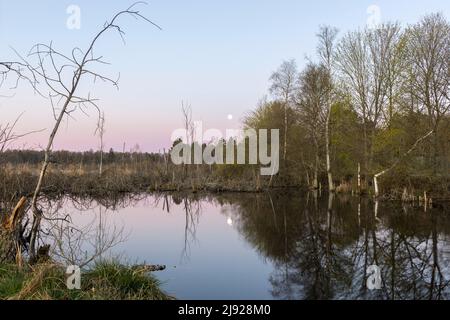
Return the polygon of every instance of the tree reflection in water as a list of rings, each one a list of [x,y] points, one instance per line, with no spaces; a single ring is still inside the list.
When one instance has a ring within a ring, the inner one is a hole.
[[[79,211],[92,211],[93,207],[102,206],[113,212],[122,208],[131,207],[143,202],[147,206],[161,208],[169,214],[174,206],[181,208],[185,215],[184,244],[181,254],[182,260],[189,261],[192,244],[197,241],[196,235],[198,223],[207,204],[218,206],[234,227],[262,258],[275,266],[269,278],[272,296],[278,299],[450,299],[449,283],[450,279],[450,217],[445,213],[450,211],[447,203],[440,208],[427,208],[394,202],[374,202],[370,199],[347,196],[320,195],[316,192],[307,193],[270,191],[265,193],[245,194],[179,194],[141,195],[99,200],[70,199]],[[382,271],[382,290],[368,290],[366,286],[367,278],[366,271],[369,266],[376,264]],[[106,209],[102,220],[106,221]],[[57,208],[64,207],[62,202]],[[69,201],[65,198],[60,201]]]
[[[374,202],[368,199],[345,196],[331,196],[319,197],[317,193],[302,195],[300,193],[280,193],[245,195],[225,195],[218,198],[223,203],[229,202],[234,204],[234,223],[240,232],[263,257],[272,261],[276,267],[270,278],[273,298],[280,299],[449,299],[450,257],[450,217],[445,215],[445,210],[429,209],[391,202]],[[367,290],[366,284],[367,278],[366,273],[367,267],[374,264],[380,267],[382,274],[382,290]]]

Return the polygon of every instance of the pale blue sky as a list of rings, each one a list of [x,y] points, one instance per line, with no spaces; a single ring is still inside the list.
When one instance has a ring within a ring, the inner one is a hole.
[[[195,120],[204,120],[205,128],[238,128],[243,117],[267,91],[269,74],[285,59],[295,58],[301,68],[306,55],[314,58],[316,42],[315,35],[320,24],[327,24],[339,28],[343,32],[366,25],[368,17],[367,8],[371,5],[379,5],[382,20],[396,20],[406,25],[415,22],[427,13],[440,12],[450,18],[450,2],[446,0],[413,1],[401,0],[390,1],[344,0],[339,1],[249,0],[208,1],[204,0],[156,0],[142,7],[142,13],[162,27],[160,31],[145,23],[126,17],[121,23],[125,31],[127,44],[123,45],[119,36],[113,33],[103,39],[95,51],[113,64],[104,70],[113,76],[121,72],[120,91],[101,85],[95,92],[106,114],[107,122],[106,145],[120,150],[124,141],[129,146],[138,143],[145,151],[157,151],[170,145],[170,133],[181,125],[181,100],[188,100],[193,107]],[[64,51],[74,46],[85,47],[94,33],[117,11],[126,8],[133,1],[97,1],[77,0],[67,1],[45,0],[38,1],[0,0],[0,61],[14,57],[10,46],[25,54],[34,43],[53,41],[54,46]],[[25,111],[21,129],[33,129],[50,128],[52,116],[47,102],[22,88],[13,99],[0,98],[0,122],[8,121],[21,112]],[[62,130],[56,141],[56,148],[79,149],[97,148],[98,142],[93,136],[96,118],[80,115]],[[67,7],[73,3],[81,8],[81,30],[70,30],[66,27]],[[27,138],[27,147],[37,147],[44,144],[46,132]],[[228,114],[233,114],[233,120],[226,119]],[[3,87],[2,94],[8,94]]]

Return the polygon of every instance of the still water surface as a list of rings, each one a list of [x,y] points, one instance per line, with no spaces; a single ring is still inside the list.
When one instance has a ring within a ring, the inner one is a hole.
[[[108,242],[107,233],[121,232],[127,238],[112,248],[110,254],[119,255],[131,262],[167,265],[166,270],[154,273],[163,283],[163,290],[180,299],[448,299],[450,295],[450,213],[447,205],[437,208],[427,208],[390,202],[377,203],[355,197],[332,197],[283,191],[257,194],[186,195],[177,194],[143,195],[125,199],[102,201],[64,199],[59,205],[61,213],[73,215],[76,225],[101,223],[104,234],[92,238]],[[367,290],[366,268],[374,264],[381,268],[382,290]]]

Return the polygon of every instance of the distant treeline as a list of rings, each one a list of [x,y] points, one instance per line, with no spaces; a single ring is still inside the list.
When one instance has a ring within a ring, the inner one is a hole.
[[[80,164],[91,165],[98,164],[100,161],[100,151],[94,151],[92,150],[83,152],[63,151],[54,151],[51,156],[51,162],[60,165]],[[119,162],[127,163],[139,161],[164,161],[164,155],[156,153],[126,152],[117,152],[112,149],[103,153],[103,163],[106,164],[121,163]],[[0,154],[0,164],[28,164],[33,165],[42,163],[44,156],[44,151],[26,150],[7,150]]]

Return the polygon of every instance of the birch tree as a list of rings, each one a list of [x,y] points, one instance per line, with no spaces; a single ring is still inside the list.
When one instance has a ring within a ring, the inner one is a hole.
[[[329,81],[328,82],[330,86],[327,90],[326,112],[325,133],[326,171],[327,169],[328,187],[330,192],[334,192],[335,190],[331,168],[330,149],[330,125],[332,109],[332,97],[334,85],[333,80],[333,72],[332,70],[336,37],[338,33],[337,29],[327,26],[323,26],[317,35],[319,42],[317,50],[321,59],[321,63],[325,66]]]
[[[270,78],[271,84],[269,91],[277,98],[281,100],[284,106],[284,135],[283,156],[283,160],[286,160],[287,149],[288,131],[288,109],[292,108],[292,103],[294,95],[298,87],[298,74],[296,62],[293,59],[288,61],[284,61],[278,69],[278,70],[273,73]]]

